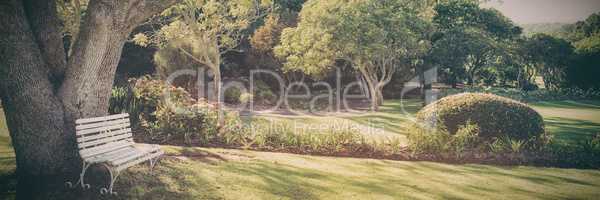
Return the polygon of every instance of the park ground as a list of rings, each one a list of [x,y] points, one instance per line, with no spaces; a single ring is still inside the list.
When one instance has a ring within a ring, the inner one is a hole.
[[[163,146],[168,155],[161,161],[154,174],[149,174],[146,165],[131,168],[116,182],[117,198],[130,199],[489,199],[596,199],[600,194],[600,170],[565,169],[522,166],[502,166],[471,164],[456,165],[431,162],[416,162],[315,156],[228,149]],[[600,101],[556,101],[530,104],[544,116],[547,131],[555,135],[556,141],[573,144],[600,131]],[[337,120],[366,126],[375,124],[385,130],[385,135],[401,137],[405,134],[403,125],[409,122],[409,116],[418,110],[420,103],[415,101],[387,101],[380,112],[362,115],[292,116],[266,115],[262,117],[272,120],[297,120],[301,123],[325,123]],[[0,199],[13,197],[16,184],[14,155],[5,125],[4,116],[0,114]],[[407,112],[401,112],[401,103],[405,106]],[[88,193],[97,193],[96,188],[92,188]]]

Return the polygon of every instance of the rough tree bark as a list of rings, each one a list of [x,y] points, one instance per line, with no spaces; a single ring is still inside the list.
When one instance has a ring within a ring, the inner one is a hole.
[[[2,27],[0,34],[0,81],[0,88],[8,126],[16,156],[18,180],[18,188],[22,189],[31,185],[33,190],[25,192],[19,191],[19,196],[29,197],[23,195],[40,193],[34,185],[42,179],[51,179],[65,170],[63,164],[68,162],[75,157],[74,151],[68,149],[72,144],[65,130],[63,120],[64,114],[60,100],[54,94],[54,88],[49,78],[52,70],[43,59],[42,51],[27,21],[22,2],[16,1],[0,2],[0,23]]]
[[[116,69],[123,45],[132,29],[143,21],[173,4],[177,0],[90,0],[86,17],[83,22],[79,38],[74,44],[73,55],[67,60],[64,50],[54,1],[16,0],[0,1],[0,48],[0,93],[17,161],[17,174],[18,180],[17,199],[50,199],[55,198],[51,189],[61,185],[66,179],[65,175],[73,173],[77,160],[73,120],[77,118],[106,115],[108,109],[108,101]]]

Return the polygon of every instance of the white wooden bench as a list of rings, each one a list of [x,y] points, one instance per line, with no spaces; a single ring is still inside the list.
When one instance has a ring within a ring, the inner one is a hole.
[[[129,114],[120,114],[101,117],[81,119],[76,120],[76,128],[77,144],[80,156],[83,161],[83,165],[78,182],[74,184],[67,182],[66,185],[72,188],[78,185],[85,189],[89,189],[90,185],[84,183],[84,179],[85,173],[88,167],[94,164],[99,164],[105,166],[109,171],[111,178],[108,188],[104,187],[100,190],[100,194],[116,194],[113,190],[114,183],[121,171],[145,161],[149,161],[151,170],[164,152],[160,149],[158,145],[136,144],[133,141],[130,125]]]

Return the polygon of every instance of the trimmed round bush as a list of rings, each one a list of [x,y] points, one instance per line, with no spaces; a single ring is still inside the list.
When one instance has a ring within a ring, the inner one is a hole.
[[[227,103],[236,104],[240,103],[240,98],[241,94],[242,94],[240,89],[236,87],[229,87],[231,88],[227,88],[224,93],[224,101]]]
[[[499,138],[507,136],[513,139],[526,140],[534,137],[538,137],[545,133],[544,124],[542,116],[526,104],[511,99],[490,94],[476,93],[463,93],[443,98],[426,106],[416,114],[417,120],[430,126],[437,125],[442,125],[451,134],[455,134],[460,127],[465,125],[470,122],[478,126],[480,130],[479,136],[483,138]]]

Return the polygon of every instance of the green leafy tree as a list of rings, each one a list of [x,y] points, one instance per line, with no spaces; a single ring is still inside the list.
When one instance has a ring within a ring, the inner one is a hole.
[[[525,44],[524,43],[527,53],[528,61],[534,64],[544,79],[545,86],[550,89],[557,89],[564,84],[565,71],[570,64],[572,57],[574,54],[574,48],[568,41],[545,34],[536,34],[527,40]]]
[[[65,1],[12,0],[0,2],[0,53],[0,96],[11,138],[11,143],[14,148],[18,174],[17,199],[41,199],[56,198],[57,190],[65,180],[73,178],[68,176],[81,165],[77,153],[74,123],[76,119],[103,116],[108,115],[109,101],[117,67],[124,45],[133,29],[175,3],[175,0],[125,0],[113,1],[91,0],[87,4],[85,13],[78,24],[77,33],[68,54],[63,41],[63,26],[57,6]]]
[[[600,88],[600,82],[596,75],[600,72],[600,68],[598,65],[598,60],[600,60],[600,13],[595,13],[586,18],[585,20],[563,26],[560,31],[551,34],[552,36],[569,41],[575,48],[575,54],[573,57],[572,61],[566,70],[566,86],[584,88]]]
[[[586,89],[593,88],[600,89],[600,79],[598,79],[598,74],[600,74],[600,65],[598,64],[600,59],[600,33],[583,39],[578,41],[574,44],[576,48],[575,53],[574,61],[568,68],[566,73],[568,85],[570,86],[582,88]]]
[[[300,14],[301,18],[297,27],[285,29],[282,35],[281,44],[275,48],[275,53],[286,61],[284,69],[288,71],[300,71],[316,77],[321,77],[335,65],[336,61],[344,60],[352,64],[355,69],[359,71],[367,82],[372,103],[371,109],[376,111],[383,100],[382,89],[391,79],[395,71],[399,68],[409,68],[427,48],[427,43],[421,40],[422,31],[426,29],[426,23],[417,16],[417,12],[412,7],[411,1],[393,0],[367,0],[357,1],[335,0],[333,1],[308,1]]]
[[[167,59],[162,53],[172,57],[173,49],[186,56],[198,66],[208,68],[213,73],[214,87],[213,94],[216,99],[216,107],[220,111],[222,99],[221,67],[223,63],[222,59],[225,54],[232,52],[239,51],[239,46],[244,36],[244,31],[249,28],[252,23],[261,17],[261,12],[271,7],[272,3],[270,0],[255,1],[253,0],[229,0],[225,1],[209,0],[195,1],[197,0],[186,0],[182,3],[177,5],[164,12],[163,15],[174,20],[149,37],[143,34],[137,35],[134,39],[137,44],[144,45],[151,43],[156,45],[161,49],[165,49],[164,53],[159,50],[158,56]],[[219,117],[220,126],[222,117],[220,112]],[[149,40],[146,38],[153,38]]]
[[[522,30],[511,21],[496,10],[492,9],[481,8],[478,1],[466,0],[458,0],[438,3],[434,8],[436,13],[432,20],[438,29],[431,38],[433,46],[427,59],[434,64],[440,66],[442,74],[446,77],[448,83],[453,85],[464,80],[469,84],[475,84],[479,75],[487,79],[487,83],[494,83],[488,78],[495,77],[501,77],[499,73],[506,69],[493,69],[490,67],[502,67],[497,63],[504,56],[511,52],[510,47],[516,38],[521,34]]]
[[[497,45],[494,40],[486,35],[487,34],[479,29],[472,29],[460,30],[456,29],[445,33],[444,37],[434,43],[431,55],[432,61],[440,65],[443,69],[447,69],[446,72],[448,75],[449,83],[455,84],[456,83],[466,79],[468,84],[474,84],[476,75],[480,72],[496,57]]]

